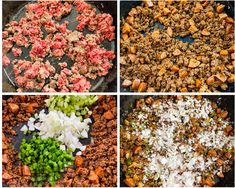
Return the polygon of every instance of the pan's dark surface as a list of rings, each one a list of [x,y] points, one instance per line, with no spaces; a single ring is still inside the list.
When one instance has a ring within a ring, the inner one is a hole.
[[[112,61],[113,67],[109,72],[108,75],[104,77],[100,77],[95,80],[90,80],[92,85],[91,90],[89,91],[100,92],[105,91],[109,92],[116,91],[117,87],[117,71],[116,58]],[[25,12],[24,5],[28,3],[27,1],[3,1],[3,26],[12,20],[18,20],[24,16]],[[108,13],[112,15],[113,19],[113,25],[116,26],[117,24],[117,10],[116,12],[117,2],[115,1],[87,1],[96,8],[97,12]],[[3,82],[3,92],[15,92],[17,88],[14,79],[14,75],[12,71],[12,66],[8,66],[7,68],[4,68],[2,73],[3,77],[2,84]],[[74,30],[78,23],[76,20],[77,13],[74,8],[71,13],[67,16],[63,18],[60,22],[61,24],[65,20],[71,21],[70,22],[68,29]],[[113,50],[117,55],[116,44],[116,40],[109,42],[106,39],[102,44],[107,50]],[[30,50],[22,47],[23,55],[18,58],[22,59],[31,60],[28,56]],[[58,60],[54,58],[50,58],[46,57],[45,60],[49,60],[54,67],[59,71]],[[72,66],[72,61],[68,57],[64,56],[59,62],[63,62],[64,61],[68,62],[68,66]],[[8,57],[12,60],[15,59],[12,53],[8,53]],[[85,29],[83,34],[90,33]],[[117,32],[115,26],[115,35]]]
[[[126,17],[132,8],[137,7],[135,6],[141,5],[142,1],[125,1],[121,0],[120,5],[120,18],[126,18]],[[230,0],[227,0],[223,1],[215,1],[221,3],[225,5],[225,7],[224,11],[231,17],[235,18],[234,13],[234,4],[235,2]],[[234,83],[229,83],[228,85],[228,89],[225,91],[220,90],[222,91],[220,92],[234,92]],[[176,38],[178,39],[184,41],[182,42],[187,42],[192,43],[192,41],[189,36],[187,36],[183,38]],[[123,88],[120,83],[120,90],[123,92],[130,92],[130,89],[128,88]],[[120,82],[122,83],[123,81],[121,78]]]
[[[218,104],[218,106],[224,109],[228,110],[230,119],[233,120],[234,120],[234,105],[235,97],[233,96],[224,96],[220,95],[216,96],[206,95],[207,96],[203,96]],[[120,99],[120,123],[122,124],[128,113],[130,113],[135,105],[135,101],[138,99],[145,98],[149,96],[144,96],[136,95],[134,96],[121,96]],[[234,173],[234,168],[229,172],[225,174],[225,177],[218,182],[216,183],[215,187],[233,187],[235,186]],[[124,182],[125,176],[123,171],[122,170],[122,166],[120,166],[120,186],[123,187],[127,187],[127,186]],[[156,96],[152,96],[154,99],[159,98]]]

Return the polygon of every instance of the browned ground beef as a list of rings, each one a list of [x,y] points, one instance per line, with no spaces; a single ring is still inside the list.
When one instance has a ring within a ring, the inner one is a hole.
[[[234,37],[233,32],[234,24],[234,20],[223,11],[224,5],[211,1],[156,1],[152,3],[146,3],[131,9],[126,18],[122,19],[121,50],[121,69],[120,73],[123,80],[122,87],[131,87],[132,90],[141,92],[145,91],[152,92],[156,91],[167,92],[169,91],[174,92],[214,92],[220,90],[226,90],[228,87],[228,83],[234,83]],[[194,40],[194,43],[183,42],[175,38],[177,36],[183,37],[188,36]],[[154,28],[156,22],[163,24],[165,29]]]

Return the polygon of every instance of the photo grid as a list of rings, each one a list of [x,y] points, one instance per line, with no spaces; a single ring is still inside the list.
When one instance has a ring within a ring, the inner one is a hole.
[[[234,187],[234,149],[235,145],[234,132],[234,85],[235,79],[234,34],[234,1],[200,0],[74,0],[37,0],[33,1],[5,0],[0,2],[1,10],[1,60],[2,64],[0,74],[2,81],[0,85],[1,95],[1,109],[0,118],[2,122],[0,138],[2,147],[0,155],[2,160],[0,178],[1,187]]]

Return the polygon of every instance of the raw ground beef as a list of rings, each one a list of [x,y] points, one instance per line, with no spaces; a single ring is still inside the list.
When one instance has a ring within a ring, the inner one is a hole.
[[[21,56],[22,52],[23,51],[19,48],[17,48],[13,47],[12,50],[13,55],[16,57],[17,57]]]
[[[2,64],[3,62],[3,66],[8,66],[10,64],[10,60],[5,54],[3,57]]]
[[[18,91],[31,90],[50,92],[84,92],[89,91],[91,85],[89,79],[95,79],[107,75],[112,66],[111,62],[115,57],[114,52],[106,50],[101,44],[105,39],[112,41],[115,36],[114,32],[113,19],[111,15],[105,13],[97,14],[96,9],[82,0],[65,2],[59,1],[39,1],[35,3],[30,3],[25,6],[26,12],[26,16],[17,21],[13,21],[7,24],[3,33],[3,55],[4,59],[3,66],[10,65],[6,55],[11,50],[15,57],[19,57],[19,59],[14,61],[14,66],[15,80],[18,87]],[[64,16],[71,13],[73,5],[75,6],[78,14],[77,20],[79,23],[77,27],[79,31],[66,29],[70,21],[65,20],[62,24],[57,23]],[[45,58],[51,56],[59,60],[65,55],[68,56],[73,62],[72,66],[65,69],[64,64],[58,72]],[[21,47],[30,48],[29,57],[30,55],[31,61],[20,59],[22,51]],[[86,27],[93,33],[84,35],[82,31]],[[26,63],[27,70],[22,67],[22,63]],[[44,36],[43,29],[46,31],[46,37]]]

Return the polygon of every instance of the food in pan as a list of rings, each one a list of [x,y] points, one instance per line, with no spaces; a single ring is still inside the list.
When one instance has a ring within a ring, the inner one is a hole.
[[[121,127],[121,151],[120,149],[121,162],[125,176],[125,184],[131,187],[135,186],[154,187],[172,187],[176,186],[181,187],[208,186],[212,186],[216,183],[216,178],[223,178],[225,172],[229,171],[233,168],[234,154],[234,124],[229,120],[227,111],[218,107],[216,103],[200,96],[166,96],[156,99],[149,97],[138,100],[132,111],[128,114]]]
[[[117,144],[116,99],[112,96],[54,96],[49,98],[46,96],[14,96],[3,100],[3,131],[2,135],[3,151],[2,159],[3,165],[3,185],[18,187],[22,186],[26,187],[35,186],[51,186],[68,187],[97,186],[106,187],[117,186]],[[65,107],[67,111],[71,108],[73,112],[67,116],[60,110],[62,106],[67,104],[72,106]],[[53,115],[47,116],[48,114],[58,112],[55,119]],[[87,109],[83,114],[80,114],[82,108]],[[54,107],[48,110],[47,104],[49,104]],[[72,109],[76,105],[77,112]],[[86,141],[87,136],[91,139]],[[55,107],[59,107],[59,109],[52,109]]]
[[[234,83],[235,79],[234,74],[234,70],[235,66],[234,61],[234,19],[225,13],[225,5],[212,1],[190,1],[186,0],[174,1],[156,1],[146,0],[142,4],[131,9],[126,18],[122,20],[121,28],[120,51],[121,55],[120,60],[121,68],[120,72],[122,80],[122,88],[129,88],[134,91],[143,92],[155,92],[159,91],[164,92],[210,92],[223,91],[227,89],[229,83]]]
[[[109,51],[102,46],[102,41],[113,41],[115,36],[112,15],[105,13],[98,13],[94,7],[82,0],[68,1],[40,1],[29,3],[24,7],[26,12],[24,17],[17,21],[12,21],[5,26],[3,33],[3,66],[12,66],[13,71],[16,83],[18,87],[18,91],[33,90],[47,92],[67,92],[71,91],[76,92],[82,92],[89,91],[91,84],[89,80],[93,80],[97,78],[107,75],[112,66],[111,62],[115,57],[114,51]],[[75,12],[77,15],[77,28],[69,29],[71,20],[63,19],[66,16]],[[11,51],[15,58],[12,62],[8,56]],[[49,60],[48,57],[56,59],[56,64]],[[62,60],[65,56],[69,58],[69,62]],[[28,54],[22,50],[26,48],[29,50]],[[82,32],[88,28],[89,33]],[[30,57],[26,59],[23,57]]]

